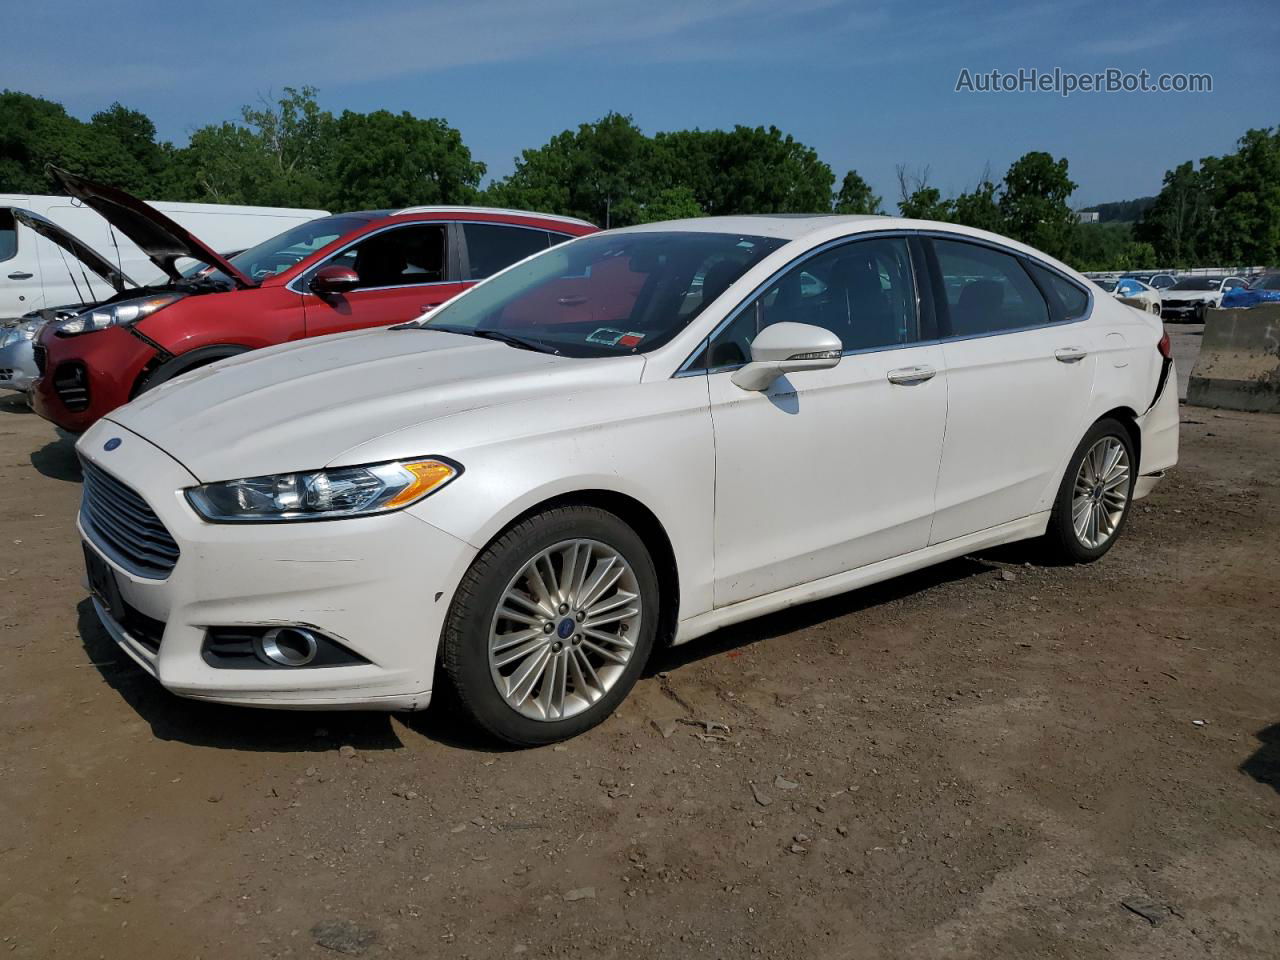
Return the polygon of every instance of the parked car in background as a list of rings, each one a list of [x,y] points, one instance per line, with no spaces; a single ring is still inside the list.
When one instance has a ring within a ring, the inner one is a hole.
[[[90,302],[110,296],[111,288],[99,286],[97,277],[69,279],[62,250],[16,220],[7,208],[19,208],[33,212],[102,253],[119,270],[145,283],[164,282],[165,278],[133,240],[116,229],[94,209],[68,196],[40,196],[0,194],[0,320],[21,316],[35,310],[75,302]],[[220,204],[197,204],[154,201],[146,204],[199,237],[215,249],[241,249],[258,243],[291,226],[329,213],[323,210],[257,207]]]
[[[1246,286],[1245,280],[1238,277],[1185,276],[1163,292],[1162,316],[1168,319],[1203,323],[1206,309],[1220,306],[1224,294],[1229,291]]]
[[[1156,273],[1152,274],[1144,273],[1133,273],[1124,275],[1121,279],[1135,279],[1157,290],[1163,290],[1169,288],[1176,282],[1176,278],[1172,274],[1164,273]]]
[[[138,394],[191,370],[259,347],[362,327],[385,326],[415,318],[510,263],[597,228],[581,220],[525,212],[462,207],[419,207],[396,211],[361,211],[319,218],[298,225],[231,258],[223,258],[188,231],[128,194],[60,171],[65,188],[135,242],[169,278],[165,283],[120,292],[74,317],[46,325],[38,334],[34,353],[40,375],[30,391],[33,409],[62,428],[77,432]],[[174,264],[185,257],[214,267],[185,278]]]
[[[45,323],[70,319],[90,307],[93,303],[79,302],[34,310],[20,318],[0,323],[0,388],[27,393],[39,374],[35,359],[35,340]],[[129,288],[140,289],[140,285],[58,226],[31,211],[13,209],[15,218],[34,233],[62,250],[64,267],[76,289],[89,294],[91,280],[107,286],[117,294],[125,294]],[[189,265],[179,272],[185,281],[213,272],[214,266],[197,261],[189,261]],[[229,257],[240,251],[222,253],[222,257]]]
[[[720,627],[1013,540],[1035,537],[1064,561],[1096,561],[1117,541],[1130,508],[1176,462],[1179,416],[1173,363],[1160,320],[1104,297],[1077,272],[1020,243],[967,227],[883,217],[737,217],[658,223],[581,237],[514,265],[413,324],[292,343],[229,360],[152,390],[98,422],[77,443],[86,476],[80,525],[96,613],[122,649],[174,693],[259,707],[423,709],[443,676],[472,722],[513,743],[538,744],[573,736],[605,718],[628,693],[656,645],[686,642]]]
[[[1280,301],[1280,272],[1258,274],[1250,283],[1247,288],[1236,288],[1225,293],[1220,304],[1223,308],[1251,307],[1259,304]]]
[[[1132,305],[1160,316],[1162,311],[1162,296],[1159,290],[1133,277],[1123,277],[1116,281],[1111,294],[1118,299],[1126,301]]]

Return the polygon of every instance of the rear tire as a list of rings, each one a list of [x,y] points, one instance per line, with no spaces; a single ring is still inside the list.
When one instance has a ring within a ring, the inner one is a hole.
[[[1106,417],[1093,425],[1073,453],[1056,497],[1043,543],[1048,560],[1069,563],[1090,563],[1102,557],[1114,544],[1123,530],[1132,502],[1132,494],[1137,475],[1137,460],[1130,434],[1120,422]]]
[[[481,728],[509,743],[525,746],[545,744],[576,736],[607,718],[635,684],[652,650],[659,620],[659,585],[653,561],[641,538],[617,516],[596,507],[564,505],[519,521],[482,551],[463,578],[451,604],[442,638],[442,663],[464,713]]]

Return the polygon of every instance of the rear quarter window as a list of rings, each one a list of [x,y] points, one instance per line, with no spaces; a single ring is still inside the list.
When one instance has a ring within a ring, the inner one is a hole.
[[[1089,294],[1078,285],[1061,274],[1031,261],[1027,261],[1028,269],[1044,293],[1052,316],[1055,321],[1079,319],[1088,312]],[[1132,295],[1141,291],[1141,287],[1134,283],[1121,281],[1119,287],[1123,295]]]

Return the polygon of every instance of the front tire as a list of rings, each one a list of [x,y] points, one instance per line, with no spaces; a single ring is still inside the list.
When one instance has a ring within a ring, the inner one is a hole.
[[[526,746],[556,742],[586,731],[609,716],[634,685],[652,650],[659,618],[659,583],[653,561],[641,538],[617,516],[596,507],[564,505],[519,521],[482,551],[464,577],[451,604],[442,639],[442,662],[464,712],[480,727],[506,742]]]
[[[1099,559],[1115,544],[1128,517],[1137,470],[1137,461],[1131,437],[1125,427],[1115,419],[1099,420],[1086,434],[1071,457],[1056,498],[1044,540],[1050,559],[1070,563],[1088,563]]]

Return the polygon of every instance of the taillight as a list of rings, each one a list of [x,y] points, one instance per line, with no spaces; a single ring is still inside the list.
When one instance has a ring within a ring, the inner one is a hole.
[[[1169,335],[1166,330],[1158,342],[1157,347],[1159,352],[1166,360],[1171,359],[1171,343]]]

